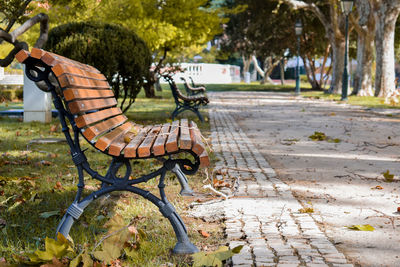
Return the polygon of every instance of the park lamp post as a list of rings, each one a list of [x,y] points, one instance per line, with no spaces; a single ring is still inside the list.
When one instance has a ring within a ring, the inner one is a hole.
[[[296,81],[295,94],[298,95],[300,94],[300,69],[299,65],[300,49],[300,37],[302,33],[303,29],[303,26],[301,21],[300,19],[296,21],[295,26],[295,33],[297,37],[297,57],[296,76],[295,74]]]
[[[349,23],[348,18],[350,13],[351,13],[353,6],[354,0],[341,0],[341,8],[346,17],[345,26],[345,52],[344,65],[344,69],[342,79],[342,95],[341,100],[343,101],[347,101],[348,93],[349,74],[348,71],[348,31]]]

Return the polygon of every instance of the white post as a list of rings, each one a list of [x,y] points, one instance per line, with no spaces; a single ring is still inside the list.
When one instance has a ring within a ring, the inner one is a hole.
[[[51,122],[51,99],[51,93],[44,92],[37,87],[35,83],[28,78],[25,74],[25,65],[24,67],[24,85],[23,89],[24,111],[24,122],[36,121],[43,122]]]

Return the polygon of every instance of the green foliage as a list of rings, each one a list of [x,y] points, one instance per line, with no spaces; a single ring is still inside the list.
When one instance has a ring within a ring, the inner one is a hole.
[[[149,70],[151,62],[151,56],[148,48],[144,41],[133,32],[120,26],[100,23],[87,22],[65,24],[54,28],[49,33],[49,38],[44,49],[93,66],[100,70],[106,77],[113,89],[116,97],[123,97],[121,107],[125,112],[133,102],[143,85],[145,80],[149,75]]]

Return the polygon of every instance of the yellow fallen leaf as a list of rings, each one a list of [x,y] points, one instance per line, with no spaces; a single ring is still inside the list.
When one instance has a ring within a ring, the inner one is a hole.
[[[347,226],[348,229],[359,231],[374,231],[375,229],[374,227],[368,224],[364,224],[366,225],[357,225]]]

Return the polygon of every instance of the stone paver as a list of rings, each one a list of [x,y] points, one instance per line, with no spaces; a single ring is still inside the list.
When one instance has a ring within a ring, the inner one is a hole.
[[[297,212],[302,206],[292,193],[289,186],[278,178],[274,170],[238,125],[228,111],[218,104],[219,95],[210,93],[210,97],[213,101],[209,109],[211,129],[212,146],[216,155],[220,160],[216,165],[216,169],[229,167],[228,172],[231,177],[235,177],[237,181],[234,196],[225,202],[226,234],[231,248],[240,245],[244,245],[242,252],[232,258],[233,266],[341,266],[354,266],[347,262],[345,256],[337,250],[318,226],[310,215]]]

